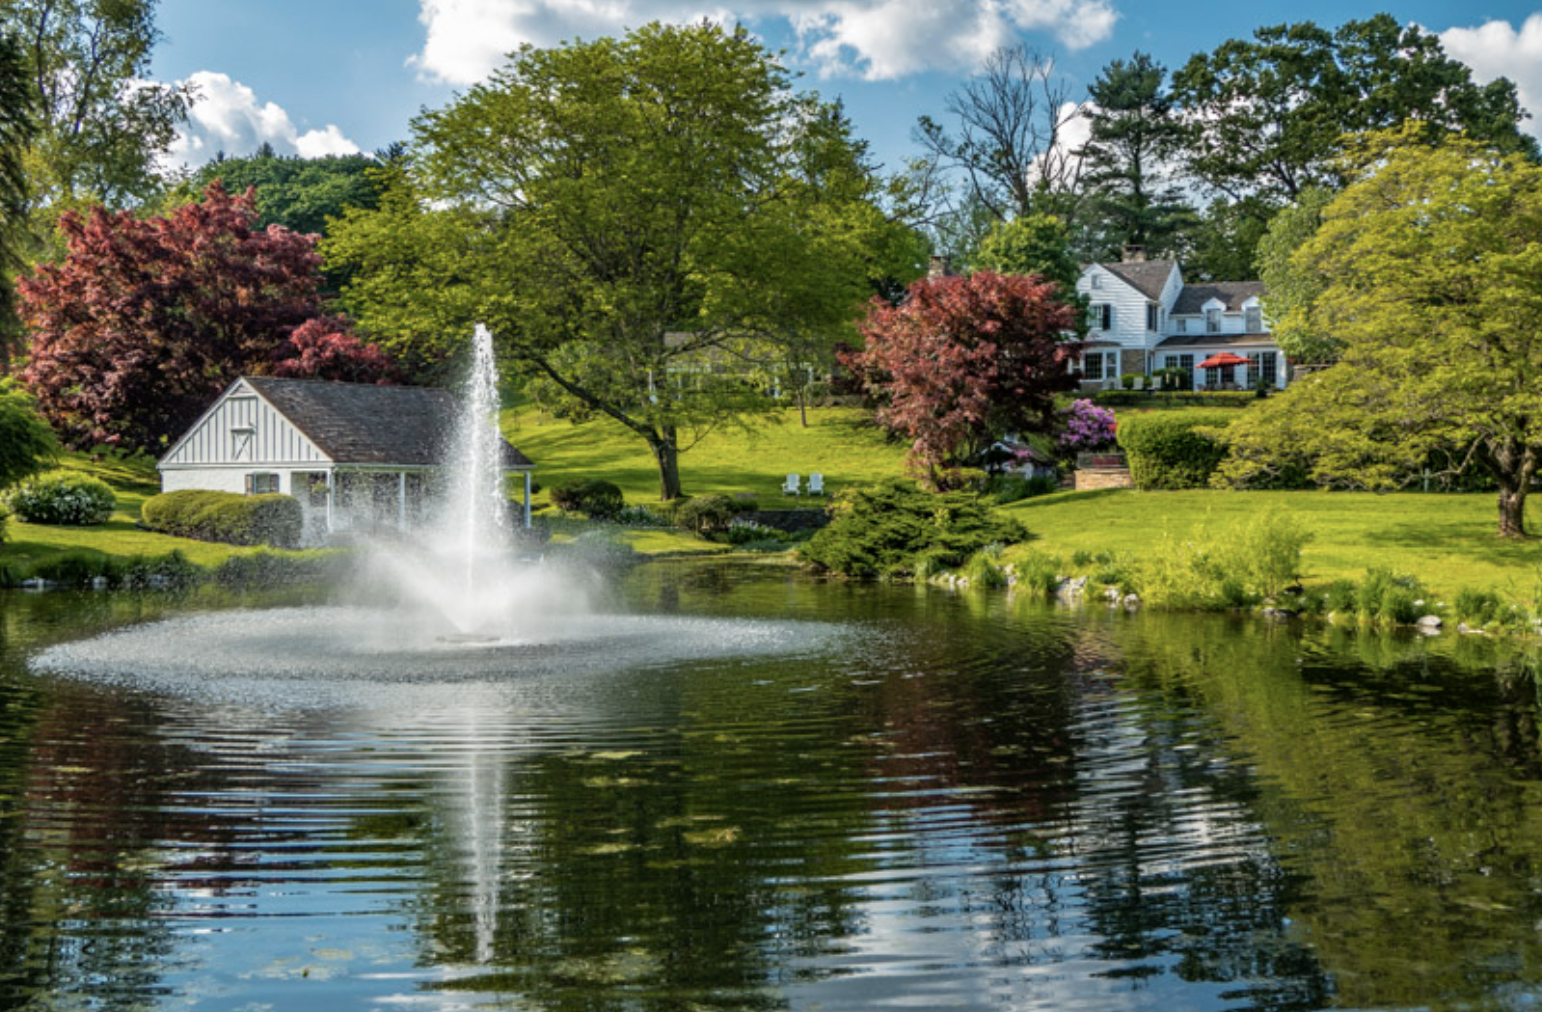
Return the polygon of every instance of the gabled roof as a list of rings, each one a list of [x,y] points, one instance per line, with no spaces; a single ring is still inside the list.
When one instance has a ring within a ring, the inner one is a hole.
[[[244,377],[244,382],[285,417],[336,464],[440,465],[445,462],[447,444],[453,437],[460,405],[458,399],[447,391],[425,387],[368,385],[314,380]],[[533,462],[503,440],[504,468],[531,468]]]
[[[1175,260],[1151,260],[1149,261],[1125,261],[1114,263],[1102,263],[1098,265],[1126,282],[1147,297],[1154,300],[1160,298],[1170,275],[1179,266]]]
[[[1258,280],[1237,282],[1217,282],[1205,284],[1185,284],[1170,313],[1175,314],[1201,314],[1206,302],[1213,298],[1221,301],[1227,311],[1236,311],[1250,298],[1264,295],[1264,284]]]

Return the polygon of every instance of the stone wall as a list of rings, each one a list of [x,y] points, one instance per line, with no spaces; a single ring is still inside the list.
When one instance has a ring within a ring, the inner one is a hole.
[[[1074,472],[1074,487],[1078,491],[1104,489],[1133,488],[1133,481],[1130,471],[1125,468],[1101,468],[1097,469],[1079,469]]]

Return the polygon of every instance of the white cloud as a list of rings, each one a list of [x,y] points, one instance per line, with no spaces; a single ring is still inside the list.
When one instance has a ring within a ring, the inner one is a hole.
[[[321,129],[301,132],[284,109],[273,102],[260,102],[252,89],[222,73],[198,70],[185,81],[195,89],[195,98],[187,122],[174,141],[166,159],[168,167],[203,164],[220,152],[230,156],[249,155],[264,143],[269,143],[278,154],[311,157],[357,153],[361,150],[332,123]]]
[[[411,61],[425,78],[456,85],[472,84],[487,77],[507,54],[526,42],[543,47],[574,38],[611,34],[656,20],[682,23],[705,19],[719,22],[785,20],[796,30],[803,52],[824,75],[849,75],[884,81],[928,70],[971,71],[995,48],[1017,41],[1021,33],[1044,33],[1066,48],[1080,49],[1108,38],[1118,17],[1111,0],[753,0],[735,0],[732,7],[712,6],[685,9],[672,0],[420,0],[420,19],[426,30],[425,46]]]
[[[1524,125],[1524,129],[1542,139],[1542,12],[1530,14],[1517,32],[1509,21],[1493,20],[1475,28],[1453,27],[1439,34],[1446,51],[1469,65],[1477,82],[1485,83],[1502,76],[1515,83],[1521,104],[1533,115]]]

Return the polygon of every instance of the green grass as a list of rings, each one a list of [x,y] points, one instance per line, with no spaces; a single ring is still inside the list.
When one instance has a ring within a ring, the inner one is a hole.
[[[1385,568],[1416,576],[1433,592],[1449,601],[1462,587],[1494,589],[1519,602],[1532,603],[1542,580],[1542,541],[1517,542],[1496,538],[1497,504],[1495,494],[1384,494],[1328,492],[1242,492],[1208,491],[1145,492],[1112,490],[1063,493],[1027,500],[1003,508],[1004,512],[1024,523],[1035,540],[1008,553],[1008,561],[1030,548],[1069,559],[1078,549],[1093,553],[1108,551],[1138,557],[1155,545],[1164,528],[1177,536],[1225,530],[1270,505],[1299,515],[1315,537],[1303,550],[1303,580],[1318,587],[1340,578],[1361,579],[1369,567]],[[1533,496],[1527,507],[1528,530],[1542,534],[1542,503]]]
[[[711,493],[754,495],[767,508],[795,502],[780,491],[788,473],[797,472],[806,484],[810,472],[822,473],[827,493],[903,474],[904,445],[889,442],[871,422],[872,412],[853,408],[810,408],[808,428],[801,426],[795,409],[753,420],[751,429],[719,428],[679,457],[682,485],[688,495]],[[618,484],[629,502],[642,503],[659,500],[658,469],[644,439],[609,418],[600,418],[576,425],[542,415],[531,406],[508,409],[501,416],[504,436],[535,462],[537,478],[544,490],[578,478],[600,478]],[[548,501],[543,491],[536,501]]]
[[[159,492],[159,480],[154,461],[146,457],[96,460],[85,454],[69,453],[62,456],[58,467],[90,474],[110,484],[117,497],[117,507],[108,523],[90,527],[55,526],[24,523],[14,515],[8,524],[6,540],[0,544],[0,563],[18,564],[30,567],[71,550],[81,550],[106,556],[125,558],[138,555],[157,556],[179,549],[193,563],[211,568],[234,555],[249,554],[262,549],[215,544],[143,531],[135,528],[144,501]]]

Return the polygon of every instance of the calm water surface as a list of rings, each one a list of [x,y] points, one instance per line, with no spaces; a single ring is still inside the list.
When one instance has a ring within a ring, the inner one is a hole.
[[[596,649],[483,655],[453,678],[427,664],[417,676],[238,679],[200,675],[198,664],[111,681],[35,669],[49,646],[188,611],[190,604],[106,596],[0,594],[0,1009],[1107,1009],[1532,1009],[1542,1005],[1542,788],[1532,683],[1496,645],[1292,628],[1224,618],[1070,612],[1006,597],[812,583],[778,568],[650,565],[628,577],[621,606],[654,631]],[[261,637],[186,647],[223,671],[243,652],[264,653]],[[659,648],[696,627],[725,639],[714,652]]]

